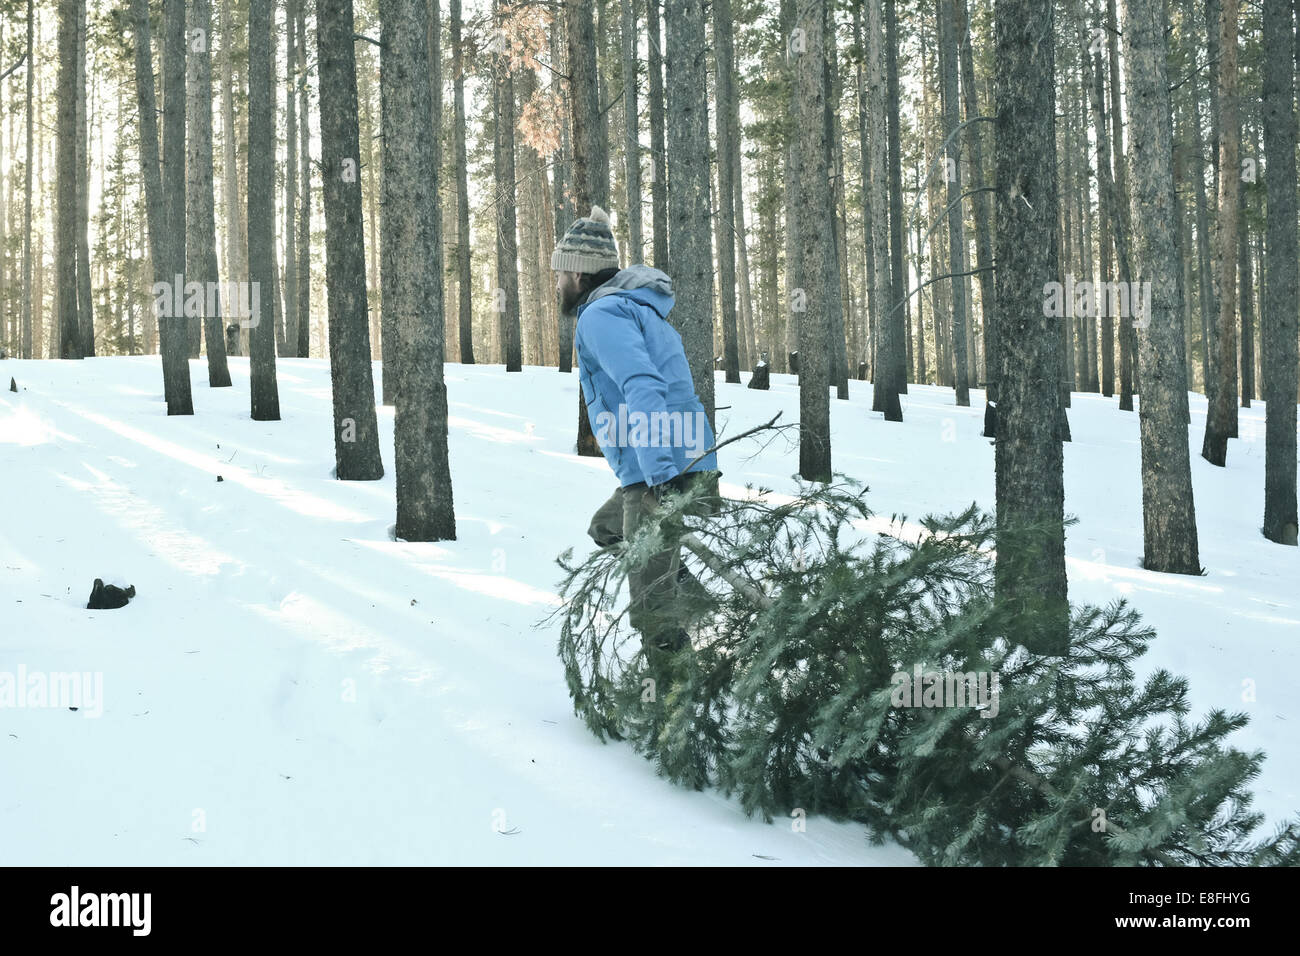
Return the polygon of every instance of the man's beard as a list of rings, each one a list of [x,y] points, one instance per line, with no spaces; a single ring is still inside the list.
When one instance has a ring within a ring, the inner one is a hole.
[[[571,317],[575,315],[577,306],[585,294],[579,285],[571,288],[566,288],[558,294],[560,312],[567,317]]]

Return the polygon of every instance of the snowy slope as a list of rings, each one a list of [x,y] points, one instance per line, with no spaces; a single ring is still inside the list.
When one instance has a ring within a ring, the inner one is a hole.
[[[671,787],[624,744],[600,745],[572,714],[555,648],[556,631],[535,626],[555,604],[556,555],[570,545],[588,549],[587,520],[616,484],[605,462],[573,455],[577,379],[549,369],[447,366],[458,541],[429,544],[393,542],[392,408],[378,413],[387,477],[371,484],[334,481],[328,365],[320,360],[279,360],[281,423],[248,419],[248,360],[231,360],[234,389],[209,390],[204,363],[192,362],[196,416],[166,417],[157,357],[0,363],[21,391],[0,393],[0,671],[102,673],[102,700],[96,708],[0,708],[0,863],[83,864],[385,863],[908,864],[915,859],[899,846],[869,847],[859,827],[810,818],[805,832],[744,817],[733,800]],[[1242,440],[1231,442],[1227,470],[1192,459],[1205,577],[1185,578],[1143,572],[1137,418],[1103,397],[1075,395],[1066,455],[1067,511],[1081,518],[1067,540],[1072,600],[1102,602],[1126,595],[1161,633],[1142,667],[1165,666],[1190,678],[1194,713],[1213,707],[1248,710],[1253,722],[1236,742],[1270,753],[1255,791],[1272,824],[1300,809],[1300,703],[1288,684],[1300,670],[1300,553],[1262,539],[1263,406],[1242,411]],[[832,402],[835,467],[869,483],[876,512],[919,515],[993,501],[992,448],[980,435],[983,393],[959,410],[947,389],[912,386],[901,427],[870,412],[870,386],[853,381],[851,402]],[[798,418],[795,379],[775,375],[769,394],[717,382],[723,438],[784,411],[785,422]],[[724,492],[750,481],[789,489],[798,451],[778,441],[755,458],[744,442],[723,450]],[[124,610],[84,610],[93,577],[140,591]],[[1193,395],[1192,437],[1198,450],[1206,403]],[[1248,679],[1257,700],[1242,701]]]

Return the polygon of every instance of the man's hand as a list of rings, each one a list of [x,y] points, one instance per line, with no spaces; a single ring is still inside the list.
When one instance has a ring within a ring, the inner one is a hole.
[[[687,487],[685,474],[680,474],[671,479],[658,485],[651,486],[651,490],[658,502],[662,504],[667,496],[671,494],[681,494],[685,492]]]

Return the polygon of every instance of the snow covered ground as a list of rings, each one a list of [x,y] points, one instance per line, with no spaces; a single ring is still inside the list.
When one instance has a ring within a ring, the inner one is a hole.
[[[103,693],[79,707],[0,707],[0,864],[911,864],[916,860],[900,846],[869,847],[860,827],[810,818],[805,832],[745,817],[733,800],[672,787],[625,744],[599,744],[573,715],[555,650],[556,632],[535,626],[555,604],[556,555],[569,546],[588,549],[587,520],[616,484],[605,462],[573,455],[578,380],[550,369],[447,366],[458,541],[428,544],[393,541],[392,408],[378,413],[387,477],[371,484],[334,481],[328,365],[320,360],[279,360],[281,423],[249,420],[247,359],[232,360],[233,389],[209,390],[204,363],[192,362],[195,416],[167,417],[157,356],[62,362],[0,361],[4,387],[13,375],[20,392],[0,391],[0,674],[89,673]],[[1226,470],[1192,459],[1204,578],[1143,572],[1138,422],[1111,399],[1075,393],[1066,456],[1066,510],[1080,519],[1067,540],[1072,601],[1130,600],[1160,632],[1141,667],[1163,666],[1189,677],[1194,715],[1213,707],[1248,711],[1253,721],[1235,742],[1270,754],[1254,790],[1271,827],[1300,808],[1300,606],[1300,552],[1262,539],[1263,405],[1241,411],[1241,440],[1230,443]],[[869,483],[875,511],[913,516],[993,503],[992,446],[980,436],[983,394],[972,389],[972,408],[955,408],[951,389],[912,386],[901,427],[870,412],[870,386],[852,381],[850,402],[832,401],[834,468]],[[777,374],[768,393],[717,383],[718,424],[725,438],[783,411],[786,422],[797,420],[796,380]],[[746,481],[790,489],[798,451],[781,440],[750,461],[753,446],[738,442],[722,452],[723,490],[737,492]],[[125,610],[84,610],[94,577],[139,591]],[[1206,402],[1193,395],[1190,439],[1199,451]]]

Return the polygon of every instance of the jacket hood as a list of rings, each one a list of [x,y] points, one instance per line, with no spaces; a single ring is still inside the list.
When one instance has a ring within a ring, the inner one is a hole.
[[[587,300],[587,305],[606,295],[624,295],[652,308],[664,318],[674,305],[674,297],[671,278],[661,270],[639,264],[621,270],[608,281],[592,291]]]

